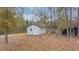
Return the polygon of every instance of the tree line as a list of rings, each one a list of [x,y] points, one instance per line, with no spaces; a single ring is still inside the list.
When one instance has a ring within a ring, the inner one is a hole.
[[[67,36],[70,36],[71,37],[72,34],[72,29],[71,28],[72,28],[72,25],[71,25],[74,18],[76,17],[76,20],[75,21],[77,20],[77,25],[78,25],[78,36],[79,36],[79,7],[43,7],[43,8],[34,8],[34,12],[33,13],[34,13],[34,15],[36,15],[39,19],[41,21],[41,24],[43,22],[43,25],[49,25],[47,27],[51,29],[55,29],[56,30],[56,32],[58,35],[61,35],[61,31],[64,30],[66,28],[67,31]],[[70,27],[70,30],[69,30]],[[74,11],[76,11],[74,12]],[[75,15],[75,17],[74,16]],[[76,12],[76,13],[75,13]],[[77,16],[76,16],[77,15]],[[74,17],[74,18],[73,17]],[[53,30],[52,31],[53,31]]]

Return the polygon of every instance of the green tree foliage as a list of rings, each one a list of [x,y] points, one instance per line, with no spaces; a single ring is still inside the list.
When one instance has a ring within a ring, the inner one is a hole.
[[[59,20],[58,18],[58,22],[59,28],[63,30],[65,27],[66,29],[66,24],[65,26],[66,21],[64,17],[62,15],[62,18],[61,16]]]
[[[23,16],[22,18],[22,13],[19,11],[17,14],[18,9],[16,12],[16,8],[11,8],[5,7],[7,8],[0,8],[0,34],[3,33],[1,34],[5,34],[5,42],[8,43],[8,34],[13,33],[21,33],[26,32],[28,26],[31,25],[32,22],[27,20],[24,20]],[[20,12],[20,13],[19,14],[19,12]]]
[[[13,33],[23,33],[27,31],[27,27],[32,24],[31,21],[26,20],[22,19],[17,19],[17,23],[15,24],[17,24],[15,29],[14,30],[15,32]]]
[[[49,25],[48,24],[48,20],[47,19],[45,20],[42,19],[38,21],[37,22],[45,26]]]
[[[3,31],[4,29],[5,35],[5,42],[8,43],[8,31],[12,29],[16,26],[16,21],[14,15],[17,13],[13,11],[15,10],[12,8],[1,8],[0,13],[0,27]]]

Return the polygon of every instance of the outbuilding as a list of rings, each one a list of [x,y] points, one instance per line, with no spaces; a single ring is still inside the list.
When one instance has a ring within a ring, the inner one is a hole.
[[[78,36],[78,28],[79,24],[78,26],[78,20],[74,20],[72,21],[71,22],[71,26],[67,26],[67,28],[65,28],[62,32],[63,35],[67,35],[67,30],[68,28],[69,35]],[[70,28],[71,30],[71,35],[70,32]],[[70,21],[69,20],[69,22],[70,22]],[[68,24],[67,23],[67,25],[68,25]]]
[[[27,27],[27,34],[30,35],[42,35],[46,33],[46,29],[42,26],[33,24]]]

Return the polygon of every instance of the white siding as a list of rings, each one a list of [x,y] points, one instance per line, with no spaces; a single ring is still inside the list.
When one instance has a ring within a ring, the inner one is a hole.
[[[45,34],[46,30],[42,28],[37,27],[39,26],[32,25],[28,27],[27,30],[27,34],[32,35],[38,35]]]

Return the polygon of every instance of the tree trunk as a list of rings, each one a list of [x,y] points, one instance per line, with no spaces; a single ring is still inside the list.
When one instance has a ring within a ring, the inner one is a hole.
[[[67,9],[65,7],[65,11],[66,23],[65,23],[67,31],[67,36],[69,36],[69,30],[67,25],[68,23],[67,24],[68,18],[67,13]]]
[[[5,43],[9,44],[8,43],[8,34],[9,33],[5,32]]]
[[[58,17],[59,17],[57,23],[58,31],[58,35],[61,35],[61,29],[59,21],[60,19],[60,12],[59,10]]]
[[[78,38],[79,36],[79,6],[78,8]]]
[[[71,26],[72,18],[72,7],[70,7],[70,38],[72,34],[72,26],[71,28],[72,24]]]

